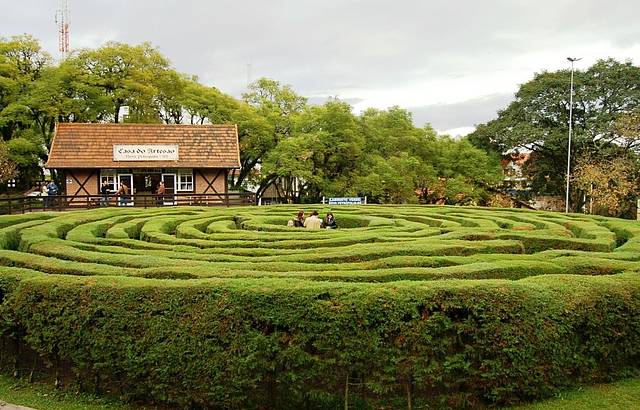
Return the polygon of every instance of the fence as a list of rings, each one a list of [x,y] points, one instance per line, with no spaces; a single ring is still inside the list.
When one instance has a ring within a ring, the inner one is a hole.
[[[190,194],[189,192],[163,195],[143,194],[137,194],[125,196],[77,195],[71,196],[67,195],[45,196],[31,196],[0,198],[0,214],[9,214],[39,211],[59,211],[79,209],[88,209],[104,207],[140,207],[145,208],[171,206],[247,206],[256,204],[255,194],[249,193]]]

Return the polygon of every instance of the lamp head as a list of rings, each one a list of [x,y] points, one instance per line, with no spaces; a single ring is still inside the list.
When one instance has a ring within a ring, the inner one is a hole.
[[[573,62],[575,62],[580,60],[583,58],[577,58],[567,57],[567,60]]]

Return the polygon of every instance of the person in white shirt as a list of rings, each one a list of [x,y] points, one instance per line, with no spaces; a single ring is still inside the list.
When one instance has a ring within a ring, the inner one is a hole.
[[[313,210],[312,215],[305,219],[304,223],[304,227],[307,229],[313,230],[317,230],[321,229],[322,224],[322,220],[318,217],[318,212]]]

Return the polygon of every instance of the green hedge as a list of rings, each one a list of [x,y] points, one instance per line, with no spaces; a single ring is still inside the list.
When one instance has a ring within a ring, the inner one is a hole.
[[[284,286],[280,280],[207,280],[183,282],[106,277],[80,278],[41,274],[24,277],[22,272],[9,271],[1,283],[5,300],[1,309],[4,334],[23,335],[22,342],[53,363],[71,363],[79,378],[93,381],[98,373],[103,383],[122,392],[129,399],[150,399],[184,408],[207,406],[230,408],[334,408],[344,400],[346,383],[350,385],[348,400],[363,407],[403,407],[410,396],[414,405],[468,407],[545,397],[567,385],[605,380],[628,374],[640,361],[640,281],[636,274],[621,274],[614,277],[537,277],[519,281],[433,282],[427,286],[408,283],[350,285],[291,280]]]
[[[283,226],[298,208],[282,207],[212,209],[180,207],[154,210],[109,209],[0,218],[0,339],[3,345],[0,366],[8,371],[49,373],[91,389],[110,391],[127,399],[149,401],[175,408],[283,409],[390,408],[475,408],[547,397],[567,386],[609,380],[640,370],[640,223],[607,218],[518,211],[451,207],[371,206],[332,209],[342,229],[311,231]]]

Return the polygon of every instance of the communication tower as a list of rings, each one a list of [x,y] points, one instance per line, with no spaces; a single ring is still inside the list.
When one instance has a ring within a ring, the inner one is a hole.
[[[59,0],[58,5],[55,16],[55,21],[57,25],[58,31],[59,51],[61,55],[61,59],[64,60],[68,56],[69,50],[69,26],[70,22],[69,13],[69,0]]]

